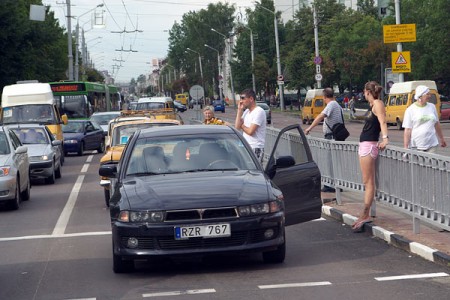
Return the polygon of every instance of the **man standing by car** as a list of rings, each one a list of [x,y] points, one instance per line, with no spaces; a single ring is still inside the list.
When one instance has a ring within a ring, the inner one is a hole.
[[[333,139],[333,135],[331,129],[335,124],[339,123],[343,123],[343,115],[341,106],[335,100],[333,96],[333,89],[329,87],[323,90],[324,101],[326,104],[326,106],[322,112],[315,118],[313,122],[309,127],[304,130],[305,134],[308,135],[312,129],[322,121],[323,121],[323,128],[324,138],[329,140]],[[325,185],[321,192],[335,192],[334,188],[326,186]]]
[[[250,89],[246,89],[241,94],[235,122],[235,128],[243,131],[243,135],[251,147],[261,163],[263,163],[264,151],[266,128],[266,115],[264,110],[256,104],[256,95],[254,91]]]

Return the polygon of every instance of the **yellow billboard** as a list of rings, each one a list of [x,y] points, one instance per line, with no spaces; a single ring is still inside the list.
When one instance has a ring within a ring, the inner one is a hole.
[[[416,24],[398,24],[396,25],[383,25],[383,36],[385,44],[389,43],[416,42]]]
[[[401,52],[392,52],[391,60],[392,62],[392,72],[395,73],[407,73],[411,72],[411,68],[410,51],[405,51]]]

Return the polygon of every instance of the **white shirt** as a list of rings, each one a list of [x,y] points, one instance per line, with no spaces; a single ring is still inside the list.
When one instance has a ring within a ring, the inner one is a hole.
[[[435,105],[430,103],[428,103],[423,107],[414,103],[408,107],[405,112],[402,127],[411,129],[411,135],[410,148],[416,148],[419,150],[427,150],[432,147],[438,146],[439,142],[436,134],[435,127],[436,122],[438,122],[438,117]]]
[[[258,127],[252,136],[249,135],[243,132],[244,137],[253,149],[256,148],[264,148],[265,141],[266,127],[266,113],[261,107],[257,106],[251,111],[248,109],[245,110],[242,116],[242,118],[246,127],[250,127],[252,123],[258,125]]]

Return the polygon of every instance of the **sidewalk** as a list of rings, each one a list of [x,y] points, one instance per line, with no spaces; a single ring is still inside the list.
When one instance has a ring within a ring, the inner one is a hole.
[[[376,201],[376,216],[372,222],[364,225],[364,233],[381,239],[394,246],[436,263],[450,268],[450,232],[431,226],[421,221],[419,234],[413,234],[413,222],[412,217],[393,208]],[[321,211],[326,215],[350,226],[353,224],[362,209],[363,203],[363,192],[342,191],[341,193],[342,205],[338,205],[335,199],[335,195],[331,193],[322,193],[322,199],[324,204]]]

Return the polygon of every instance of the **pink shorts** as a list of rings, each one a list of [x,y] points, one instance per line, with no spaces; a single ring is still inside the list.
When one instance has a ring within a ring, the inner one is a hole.
[[[378,156],[379,151],[378,146],[378,142],[370,141],[366,141],[364,142],[360,142],[359,145],[359,149],[358,153],[360,157],[363,157],[369,155],[373,158],[376,159]]]

